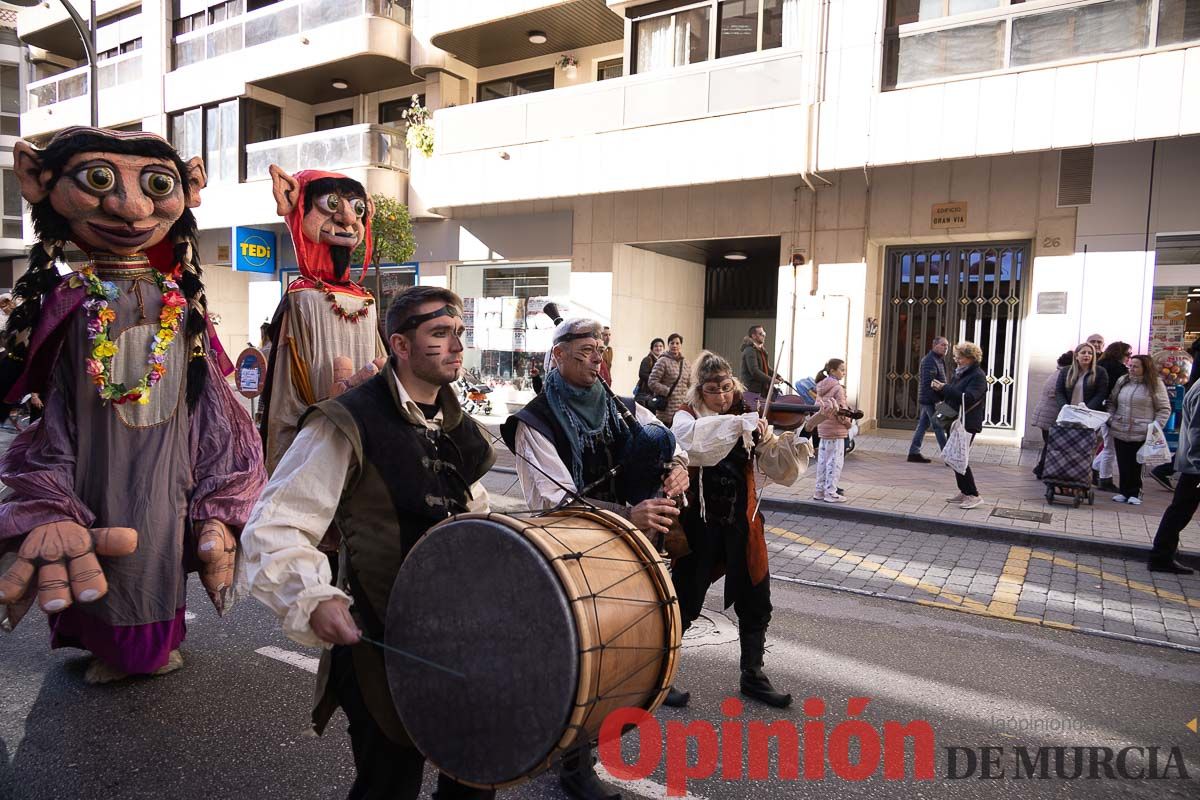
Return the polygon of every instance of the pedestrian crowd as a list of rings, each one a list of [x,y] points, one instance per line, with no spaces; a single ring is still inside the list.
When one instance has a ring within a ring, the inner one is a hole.
[[[1200,482],[1200,390],[1194,391],[1200,371],[1200,339],[1191,346],[1192,367],[1178,420],[1178,445],[1172,459],[1163,433],[1173,410],[1162,367],[1148,354],[1135,354],[1129,344],[1118,340],[1106,346],[1104,336],[1095,334],[1057,359],[1056,367],[1041,386],[1030,420],[1040,430],[1043,444],[1033,475],[1046,483],[1048,500],[1064,487],[1071,496],[1091,495],[1096,490],[1109,492],[1114,503],[1142,505],[1144,467],[1155,463],[1148,475],[1174,496],[1160,523],[1149,560],[1150,570],[1186,574],[1193,571],[1175,561],[1180,531],[1188,524],[1200,503],[1196,490]],[[949,375],[945,359],[949,341],[937,335],[920,363],[917,392],[917,422],[906,460],[917,464],[932,461],[920,453],[927,431],[933,430],[945,462],[954,467],[958,493],[946,500],[968,510],[982,503],[970,466],[948,431],[961,422],[966,449],[982,430],[988,399],[988,380],[982,368],[984,353],[975,343],[961,342],[953,347],[954,373]]]

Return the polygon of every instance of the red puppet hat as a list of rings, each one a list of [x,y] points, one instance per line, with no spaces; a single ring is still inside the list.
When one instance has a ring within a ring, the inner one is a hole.
[[[293,175],[299,186],[295,203],[291,211],[285,217],[297,256],[298,266],[302,276],[289,286],[288,291],[296,291],[315,287],[319,280],[336,292],[364,298],[371,297],[369,293],[349,278],[349,270],[345,279],[339,280],[335,275],[329,245],[310,241],[304,234],[302,225],[305,214],[305,199],[308,185],[314,181],[325,178],[348,179],[346,175],[318,170],[303,170]],[[368,266],[371,262],[373,248],[371,218],[369,214],[364,221],[365,252],[359,281],[365,279]]]

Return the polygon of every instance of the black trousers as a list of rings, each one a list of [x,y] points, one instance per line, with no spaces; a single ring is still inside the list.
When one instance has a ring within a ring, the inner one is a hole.
[[[375,722],[363,698],[354,669],[350,647],[334,646],[332,654],[333,661],[330,678],[336,688],[337,699],[349,722],[348,728],[356,769],[356,778],[348,795],[348,800],[414,800],[420,796],[425,758],[415,747],[398,745],[388,738]],[[440,773],[433,797],[442,800],[489,800],[495,796],[495,791],[479,789],[461,784]]]
[[[1172,501],[1161,519],[1153,544],[1153,548],[1150,560],[1159,563],[1167,563],[1174,559],[1179,543],[1180,532],[1191,520],[1200,504],[1200,474],[1179,473]]]
[[[1119,475],[1119,493],[1127,498],[1140,496],[1143,484],[1142,473],[1142,465],[1137,460],[1137,452],[1144,442],[1128,442],[1112,437]]]
[[[695,550],[677,561],[672,571],[672,577],[680,607],[682,626],[685,632],[702,612],[704,599],[712,582],[711,576],[715,565],[722,561],[730,568],[730,560],[725,557],[726,536],[709,528],[704,537],[694,537]],[[734,600],[733,604],[739,623],[739,633],[766,632],[772,613],[770,594],[770,578],[769,574],[757,585],[750,585],[749,575],[739,575],[741,588]],[[745,565],[744,557],[734,563]],[[726,582],[732,577],[727,574]]]
[[[955,477],[957,487],[961,494],[967,497],[977,496],[979,494],[970,465],[967,469],[961,476],[957,471],[952,470]],[[972,444],[975,435],[973,433],[971,437]]]
[[[1038,462],[1034,470],[1035,475],[1040,479],[1043,472],[1046,453],[1046,449],[1048,442],[1048,431],[1045,429],[1040,429],[1043,444],[1041,450]]]

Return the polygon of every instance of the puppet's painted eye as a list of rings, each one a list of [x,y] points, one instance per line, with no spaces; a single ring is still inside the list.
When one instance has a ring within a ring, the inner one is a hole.
[[[113,189],[116,181],[113,169],[107,166],[92,166],[81,170],[76,176],[87,188],[95,192],[106,193]]]
[[[321,209],[330,213],[336,213],[339,208],[341,199],[337,194],[331,193],[321,196],[317,201],[317,206]]]
[[[353,208],[356,216],[360,218],[364,218],[368,207],[363,199],[355,199],[353,202]]]
[[[173,176],[165,173],[154,171],[149,171],[142,174],[141,179],[141,184],[142,188],[148,195],[158,198],[164,197],[170,195],[175,188],[176,182]]]

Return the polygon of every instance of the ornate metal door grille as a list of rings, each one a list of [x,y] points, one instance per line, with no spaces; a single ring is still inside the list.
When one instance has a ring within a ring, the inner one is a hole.
[[[882,344],[882,369],[879,418],[881,427],[912,428],[920,410],[917,404],[919,365],[935,336],[946,336],[953,344],[964,340],[976,343],[983,351],[982,367],[988,379],[988,394],[985,404],[985,427],[1014,429],[1016,404],[1020,383],[1017,372],[1025,297],[1024,279],[1029,263],[1029,242],[999,243],[888,248],[886,256],[886,287]],[[948,369],[954,366],[948,356]]]

